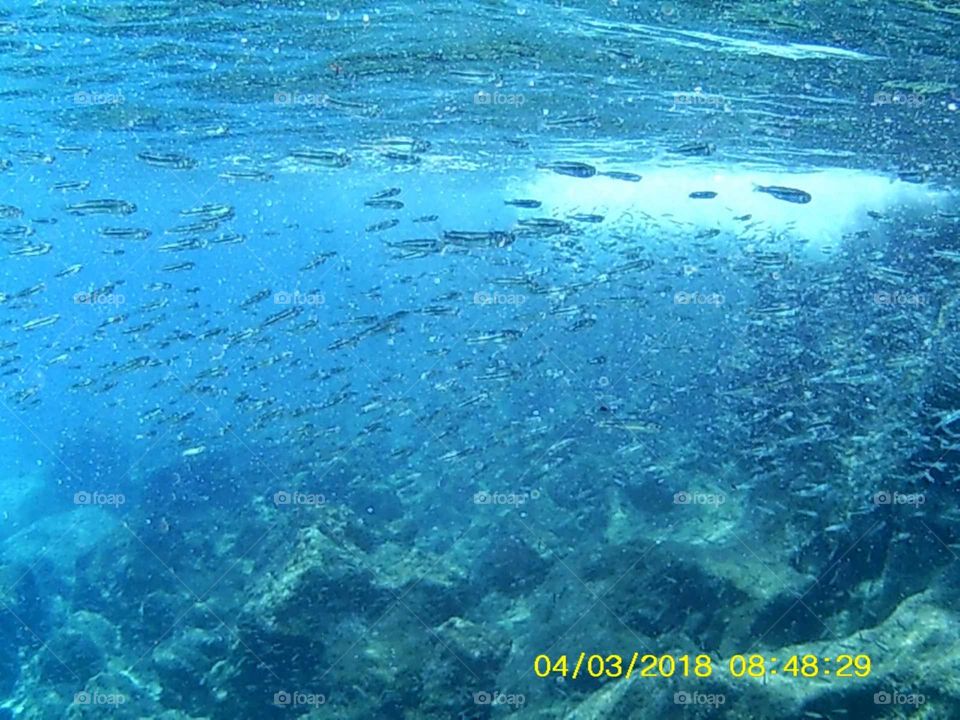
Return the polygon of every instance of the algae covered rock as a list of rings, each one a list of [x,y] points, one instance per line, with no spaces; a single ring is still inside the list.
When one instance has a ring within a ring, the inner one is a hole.
[[[458,617],[450,619],[430,632],[435,650],[423,669],[422,682],[424,692],[423,709],[435,717],[448,713],[452,717],[466,710],[482,713],[489,711],[497,691],[497,677],[510,652],[511,642],[509,634],[491,625],[481,625]]]

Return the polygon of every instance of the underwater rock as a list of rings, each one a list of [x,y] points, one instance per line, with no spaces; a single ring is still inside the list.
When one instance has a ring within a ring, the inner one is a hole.
[[[65,631],[57,634],[48,642],[46,647],[39,657],[37,668],[39,679],[43,684],[55,685],[84,682],[102,671],[106,665],[106,656],[102,648],[90,637],[75,631]]]
[[[714,703],[700,705],[707,717],[742,718],[831,717],[842,712],[845,717],[878,717],[889,696],[913,697],[930,717],[948,717],[960,694],[953,679],[960,668],[960,660],[952,650],[960,639],[960,627],[954,614],[936,606],[927,592],[906,599],[884,623],[855,634],[807,644],[752,649],[768,658],[776,658],[779,667],[793,656],[813,655],[820,659],[821,670],[834,668],[837,654],[870,655],[872,669],[866,678],[845,680],[830,677],[802,678],[783,672],[752,678],[733,678],[724,660],[713,657],[713,671],[709,680],[675,680],[672,684],[652,685],[635,675],[627,680],[611,682],[579,703],[566,720],[590,720],[608,717],[627,717],[638,720],[653,720],[685,708],[677,698],[682,693],[713,697]],[[773,663],[767,660],[767,669],[774,669]]]
[[[186,627],[161,643],[150,655],[151,665],[160,678],[163,689],[163,705],[173,707],[193,707],[200,708],[209,707],[212,702],[211,694],[213,689],[206,684],[197,682],[197,669],[212,667],[218,661],[230,653],[231,637],[224,628],[218,633],[190,627]],[[170,625],[157,625],[154,627],[170,627]]]
[[[279,690],[276,675],[293,688],[326,696],[324,709],[344,716],[385,716],[391,707],[408,707],[419,683],[414,681],[431,655],[422,641],[425,623],[436,627],[463,611],[480,594],[468,586],[466,573],[449,560],[390,542],[364,549],[349,540],[351,523],[342,511],[331,512],[331,516],[347,522],[300,529],[296,549],[282,553],[283,568],[261,578],[241,613],[237,626],[241,643],[210,671],[205,685],[216,689],[215,699],[224,712],[242,713],[257,696],[267,702]],[[358,668],[337,666],[318,681],[316,668],[330,666],[346,649],[366,659]],[[165,664],[180,677],[193,662],[179,668],[174,656]],[[336,690],[351,687],[349,700]],[[265,673],[262,663],[273,672]]]
[[[78,611],[58,627],[54,629],[43,650],[38,653],[32,664],[36,680],[41,684],[54,686],[61,685],[80,686],[106,669],[109,657],[119,650],[120,644],[117,629],[105,618],[95,613]]]
[[[67,712],[62,716],[69,720],[94,720],[99,718],[108,717],[118,720],[141,720],[147,717],[174,720],[199,720],[199,716],[194,716],[181,709],[173,710],[167,709],[159,702],[160,688],[156,683],[144,680],[129,670],[112,669],[92,679],[69,698]]]
[[[551,564],[530,545],[527,538],[516,534],[505,536],[495,536],[490,538],[485,547],[474,559],[471,571],[471,583],[480,587],[509,594],[514,594],[530,591],[544,580]]]
[[[435,651],[425,665],[422,673],[423,695],[422,706],[428,717],[457,717],[459,713],[466,712],[468,717],[475,713],[485,713],[491,708],[477,701],[497,686],[497,677],[503,664],[510,652],[511,642],[509,635],[492,624],[480,625],[458,617],[447,621],[433,632]]]

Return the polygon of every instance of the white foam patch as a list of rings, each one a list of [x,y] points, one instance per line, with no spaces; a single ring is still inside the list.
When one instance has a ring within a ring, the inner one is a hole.
[[[907,183],[886,176],[842,169],[800,174],[780,174],[733,168],[632,168],[628,171],[644,176],[639,182],[629,182],[598,175],[591,178],[573,178],[542,169],[510,189],[512,197],[541,199],[546,210],[556,217],[577,213],[594,213],[604,215],[610,220],[637,218],[642,214],[672,222],[735,233],[742,232],[744,223],[734,218],[749,215],[774,233],[783,233],[784,237],[805,239],[813,248],[836,246],[843,235],[874,225],[866,212],[873,211],[888,215],[900,209],[933,213],[948,195],[923,185]],[[782,186],[803,190],[813,197],[807,205],[788,202],[756,190],[756,186]],[[702,191],[717,192],[714,199],[691,199],[689,194]]]

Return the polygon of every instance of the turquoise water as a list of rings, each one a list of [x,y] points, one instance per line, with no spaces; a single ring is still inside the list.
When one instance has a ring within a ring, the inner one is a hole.
[[[928,2],[613,2],[325,3],[19,3],[0,9],[0,718],[567,718],[954,718],[958,715],[958,354],[960,11],[939,0]]]

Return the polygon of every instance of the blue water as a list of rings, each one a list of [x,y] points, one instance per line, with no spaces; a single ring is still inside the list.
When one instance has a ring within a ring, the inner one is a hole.
[[[0,13],[0,717],[24,718],[594,718],[957,718],[957,448],[958,58],[956,8],[939,2],[817,3],[520,2],[323,4],[199,2],[15,3]]]

